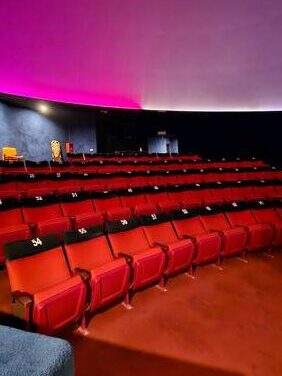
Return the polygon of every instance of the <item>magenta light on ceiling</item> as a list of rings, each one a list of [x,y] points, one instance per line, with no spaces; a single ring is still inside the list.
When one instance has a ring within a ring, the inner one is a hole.
[[[235,1],[219,0],[150,0],[145,1],[125,0],[80,0],[8,0],[0,9],[0,36],[1,43],[0,66],[0,92],[55,101],[115,107],[156,109],[163,110],[266,110],[282,110],[282,5],[281,0],[239,0]]]

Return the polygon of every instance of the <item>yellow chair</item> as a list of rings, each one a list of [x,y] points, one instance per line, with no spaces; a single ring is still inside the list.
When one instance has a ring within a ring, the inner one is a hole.
[[[2,160],[17,160],[22,158],[22,156],[17,155],[17,149],[15,147],[11,147],[5,146],[6,147],[2,147]]]

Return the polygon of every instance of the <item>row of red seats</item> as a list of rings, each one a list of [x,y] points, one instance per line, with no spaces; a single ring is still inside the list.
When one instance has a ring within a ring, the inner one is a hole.
[[[96,226],[63,233],[65,255],[61,245],[55,235],[7,244],[5,250],[7,267],[13,298],[14,312],[22,312],[21,317],[36,328],[40,333],[52,334],[68,325],[86,321],[90,314],[120,299],[124,299],[124,303],[128,308],[133,294],[139,290],[157,283],[164,289],[168,278],[181,272],[188,272],[193,274],[196,266],[216,261],[219,265],[224,258],[239,255],[245,257],[246,253],[282,246],[282,209],[274,202],[259,201],[251,203],[235,202],[222,206],[207,206],[196,209],[184,208],[171,212],[169,216],[164,213],[154,213],[138,218],[122,219],[105,223],[105,234],[100,223]]]
[[[168,154],[164,153],[160,154],[147,154],[141,155],[136,153],[130,156],[123,155],[101,154],[77,153],[78,154],[71,153],[67,153],[67,160],[71,162],[82,161],[100,161],[100,160],[109,162],[113,163],[120,162],[126,162],[131,163],[137,160],[145,163],[153,161],[157,161],[162,162],[163,160],[174,161],[182,160],[183,161],[197,161],[203,158],[196,154],[175,154],[177,153]]]
[[[259,182],[255,186],[253,181],[249,185],[243,186],[239,184],[227,185],[221,184],[186,186],[179,186],[169,190],[165,187],[154,187],[142,189],[131,188],[126,190],[91,192],[83,192],[75,191],[55,196],[50,194],[46,195],[46,190],[35,196],[30,195],[20,200],[10,198],[0,200],[0,262],[3,262],[3,247],[6,242],[30,237],[31,231],[33,236],[42,236],[55,232],[60,238],[62,231],[66,230],[94,225],[103,217],[110,221],[120,218],[129,218],[133,215],[143,215],[151,211],[167,212],[180,207],[192,207],[206,205],[217,204],[239,200],[282,198],[282,185],[269,185]]]
[[[236,171],[228,172],[222,171],[209,173],[196,173],[192,174],[186,173],[176,174],[172,173],[156,174],[149,173],[145,174],[113,174],[109,175],[71,174],[63,173],[39,175],[34,174],[20,175],[16,177],[6,175],[0,177],[0,199],[30,195],[40,194],[53,192],[57,192],[61,193],[79,190],[86,190],[91,191],[151,186],[168,185],[199,184],[211,182],[245,181],[248,180],[281,180],[282,174],[280,170],[268,170],[263,170],[247,172]]]
[[[194,160],[194,162],[190,162],[180,159],[175,161],[169,160],[162,160],[164,161],[154,160],[145,162],[141,162],[137,160],[130,163],[124,163],[124,161],[116,161],[115,163],[107,160],[103,160],[88,162],[66,162],[62,163],[43,161],[39,162],[27,161],[26,162],[22,161],[0,161],[0,173],[7,174],[41,173],[58,172],[72,172],[79,171],[86,172],[101,173],[121,171],[145,171],[149,169],[152,170],[172,170],[186,169],[219,168],[247,168],[258,167],[256,168],[267,166],[262,160],[243,160],[227,161],[223,160],[219,161],[204,161]]]

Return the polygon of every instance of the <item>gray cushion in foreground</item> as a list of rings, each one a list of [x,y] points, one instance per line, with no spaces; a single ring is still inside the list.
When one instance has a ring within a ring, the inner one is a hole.
[[[0,376],[68,376],[74,376],[74,369],[73,352],[71,346],[67,341],[56,338],[28,332],[0,325]]]

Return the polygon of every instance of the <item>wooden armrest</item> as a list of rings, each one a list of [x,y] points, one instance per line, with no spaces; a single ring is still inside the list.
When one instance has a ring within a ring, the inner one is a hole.
[[[75,273],[79,274],[84,281],[86,281],[90,280],[91,276],[91,273],[88,271],[84,269],[80,268],[75,268]]]
[[[182,239],[187,239],[191,240],[195,245],[196,241],[196,238],[194,236],[185,234],[180,237]]]
[[[27,330],[30,330],[31,324],[31,320],[32,314],[31,316],[33,305],[33,299],[31,295],[27,293],[17,291],[12,293],[12,307],[13,315],[18,318],[24,321],[25,322],[25,326]]]
[[[120,252],[118,253],[118,257],[120,257],[125,258],[126,262],[131,266],[133,262],[133,256],[127,254],[122,252]]]
[[[210,228],[209,233],[216,233],[222,236],[224,235],[223,231],[219,230],[211,229]]]
[[[169,247],[168,249],[168,246],[159,242],[155,242],[154,244],[153,242],[153,246],[157,246],[161,247],[163,251],[168,251]]]

